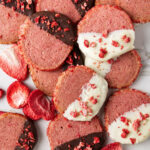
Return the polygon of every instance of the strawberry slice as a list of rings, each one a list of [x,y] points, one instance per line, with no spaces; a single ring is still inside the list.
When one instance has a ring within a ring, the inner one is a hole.
[[[32,110],[37,116],[43,116],[41,117],[45,120],[53,120],[55,117],[55,108],[53,102],[51,101],[50,100],[44,93],[37,89],[37,90],[32,91],[28,99],[28,102],[29,106]]]
[[[25,80],[27,76],[27,65],[24,60],[22,56],[19,54],[18,49],[19,49],[17,45],[16,44],[4,45],[6,44],[1,44],[0,47],[0,67],[5,73],[14,78],[20,81]]]
[[[102,150],[122,150],[122,148],[120,144],[121,143],[116,142],[114,143],[112,143],[108,145],[101,149]]]
[[[2,98],[4,94],[4,90],[2,89],[0,89],[0,98]]]
[[[30,105],[26,105],[23,109],[23,113],[32,120],[35,120],[33,121],[41,119],[42,116],[39,116],[35,114],[29,106]]]
[[[8,88],[7,91],[7,99],[8,103],[11,107],[19,109],[17,108],[23,108],[27,103],[28,95],[29,97],[30,92],[29,88],[22,83],[18,81],[13,82]]]

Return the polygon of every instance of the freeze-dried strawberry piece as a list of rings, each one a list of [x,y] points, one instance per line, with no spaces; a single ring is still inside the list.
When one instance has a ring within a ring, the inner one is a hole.
[[[32,120],[37,120],[41,119],[42,116],[39,116],[35,114],[29,106],[30,105],[26,105],[23,109],[23,113]]]
[[[30,92],[29,88],[22,83],[18,81],[13,82],[8,88],[7,91],[7,99],[8,103],[11,107],[19,109],[17,108],[23,108],[27,103],[28,95],[29,97]]]
[[[24,60],[22,56],[19,54],[18,50],[18,46],[15,44],[9,44],[11,45],[6,45],[0,46],[0,51],[1,49],[0,56],[0,68],[6,73],[10,76],[20,81],[25,80],[27,76],[27,65]]]
[[[116,142],[114,143],[112,143],[108,145],[101,149],[104,150],[122,150],[122,148],[120,144],[121,143]]]
[[[37,89],[37,90],[32,91],[28,99],[28,102],[29,106],[36,115],[41,116],[43,116],[41,117],[45,120],[50,120],[54,119],[55,115],[55,108],[53,103],[44,93]]]
[[[4,90],[2,89],[0,89],[0,98],[2,98],[4,94]]]

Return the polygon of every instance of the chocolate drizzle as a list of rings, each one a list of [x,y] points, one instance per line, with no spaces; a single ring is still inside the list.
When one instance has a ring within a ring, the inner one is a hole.
[[[81,137],[77,139],[70,141],[61,145],[57,146],[54,150],[85,150],[86,148],[88,148],[86,149],[91,148],[91,150],[100,150],[103,146],[105,141],[105,137],[104,132],[101,132],[97,133],[93,133],[86,136]]]
[[[17,145],[15,149],[16,150],[32,150],[36,142],[37,138],[36,130],[34,126],[31,122],[27,120],[24,125],[24,127],[21,135],[20,136],[16,145]]]
[[[82,17],[84,16],[86,12],[94,6],[94,4],[95,0],[72,0],[72,1],[76,7],[76,8]]]
[[[29,16],[33,14],[35,11],[34,3],[33,0],[0,0],[0,4],[4,5],[5,6],[13,9],[13,10],[25,15]]]
[[[42,29],[53,35],[57,38],[59,39],[68,45],[69,45],[73,46],[75,41],[75,35],[73,25],[71,21],[65,16],[61,14],[55,12],[41,11],[42,12],[38,12],[32,15],[31,18],[32,22],[36,24]]]
[[[79,65],[83,65],[84,63],[82,55],[78,47],[76,46],[74,46],[74,47],[70,54],[65,61],[64,65],[62,67],[63,71],[67,70],[69,66],[70,67]]]

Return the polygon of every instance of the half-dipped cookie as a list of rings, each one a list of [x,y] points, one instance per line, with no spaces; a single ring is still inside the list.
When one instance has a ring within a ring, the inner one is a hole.
[[[111,138],[117,142],[119,142],[123,144],[136,144],[145,141],[150,135],[150,97],[146,94],[140,91],[132,89],[124,89],[114,93],[109,99],[105,109],[105,125],[110,137]]]
[[[69,69],[61,74],[58,79],[55,90],[54,91],[54,102],[57,109],[64,117],[70,120],[79,121],[90,121],[99,111],[103,104],[105,100],[107,95],[108,87],[106,80],[104,79],[91,69],[84,66],[77,66]]]
[[[92,8],[84,17],[79,23],[78,26],[78,39],[77,41],[80,49],[83,53],[84,55],[96,60],[101,61],[106,61],[113,58],[117,57],[133,49],[134,48],[134,44],[135,34],[132,22],[128,15],[122,10],[121,9],[114,6],[108,5],[100,5]]]
[[[94,0],[37,0],[36,12],[37,11],[53,11],[64,14],[65,15],[70,18],[73,22],[78,22],[85,14],[90,8],[94,6]]]
[[[141,59],[137,51],[135,50],[133,50],[129,52],[124,54],[119,57],[118,58],[109,60],[105,62],[98,61],[90,58],[91,57],[86,57],[85,60],[85,65],[90,68],[94,70],[106,79],[108,83],[109,87],[114,88],[118,88],[118,89],[130,86],[136,79],[140,71],[142,65],[141,64]]]
[[[47,130],[47,134],[50,142],[51,150],[68,150],[87,149],[98,150],[102,148],[105,141],[105,135],[102,127],[97,117],[93,118],[92,121],[88,122],[78,122],[70,121],[64,118],[63,116],[59,115],[58,118],[57,118],[49,124],[49,126]]]
[[[70,20],[65,16],[61,14],[53,12],[46,12],[42,11],[44,12],[40,12],[33,14],[29,20],[29,17],[21,27],[20,30],[20,40],[19,42],[21,50],[20,50],[28,64],[40,70],[54,70],[63,64],[63,63],[68,56],[72,49],[75,41],[75,36],[74,29]]]
[[[9,150],[31,150],[33,149],[35,144],[37,140],[36,131],[34,125],[24,116],[19,114],[9,113],[2,113],[0,116],[0,145],[2,149]]]
[[[31,0],[27,1],[29,0],[0,0],[0,34],[0,43],[4,44],[13,43],[17,41],[18,39],[18,33],[20,25],[23,24],[23,23],[27,17],[28,16],[32,15],[34,12],[34,2]]]
[[[83,65],[83,59],[81,53],[78,48],[79,47],[74,47],[74,48],[69,55],[62,66],[57,69],[53,71],[41,71],[31,66],[30,67],[30,73],[33,81],[37,88],[44,92],[46,94],[50,96],[52,96],[53,93],[59,76],[60,76],[63,71],[64,71],[69,67],[70,67],[78,65]]]

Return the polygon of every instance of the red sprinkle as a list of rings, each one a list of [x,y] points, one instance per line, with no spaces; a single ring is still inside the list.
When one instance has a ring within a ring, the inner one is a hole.
[[[125,47],[122,45],[121,48],[121,50]]]
[[[135,144],[136,140],[135,138],[130,138],[131,143],[134,144]]]
[[[128,121],[129,123],[129,120],[127,118],[122,116],[121,119],[121,121],[125,123],[127,125],[129,125]]]
[[[64,32],[66,32],[70,30],[69,28],[64,28]]]
[[[127,43],[129,43],[131,40],[129,36],[128,38],[125,34],[122,38],[123,41]]]
[[[82,115],[86,117],[88,115],[88,111],[85,109],[84,109],[80,111]]]
[[[99,137],[94,137],[94,139],[93,143],[96,144],[100,143],[100,141]]]
[[[115,61],[113,59],[109,59],[107,62],[110,64],[111,64]]]
[[[138,119],[134,121],[132,127],[133,125],[133,128],[136,132],[138,130],[141,124],[141,121]]]
[[[90,43],[90,47],[94,47],[92,48],[96,47],[96,43],[95,42],[91,42],[93,43]]]
[[[74,0],[75,3],[78,3],[78,0]]]
[[[39,24],[37,23],[39,23],[40,16],[39,16],[34,19],[35,23]]]
[[[70,114],[72,116],[75,118],[79,116],[79,113],[75,111],[71,111]]]
[[[97,99],[95,99],[92,95],[92,98],[91,96],[89,100],[94,104],[96,104],[98,102]]]
[[[102,42],[102,38],[100,38],[99,41],[100,44]]]
[[[98,87],[94,84],[90,84],[90,86],[94,89],[96,89]]]
[[[101,52],[100,51],[99,56],[100,58],[104,58],[105,54]]]
[[[105,54],[107,54],[107,52],[106,48],[101,48],[100,51]]]
[[[115,47],[119,47],[119,43],[116,41],[112,41],[112,45]]]
[[[55,14],[55,17],[60,17],[60,14]]]
[[[58,23],[55,21],[54,20],[51,24],[51,28],[58,26]]]
[[[87,47],[88,49],[89,45],[89,41],[88,40],[84,40],[84,44],[86,48]]]
[[[129,133],[130,133],[129,130],[125,129],[122,129],[122,133],[121,136],[122,138],[126,138]]]

